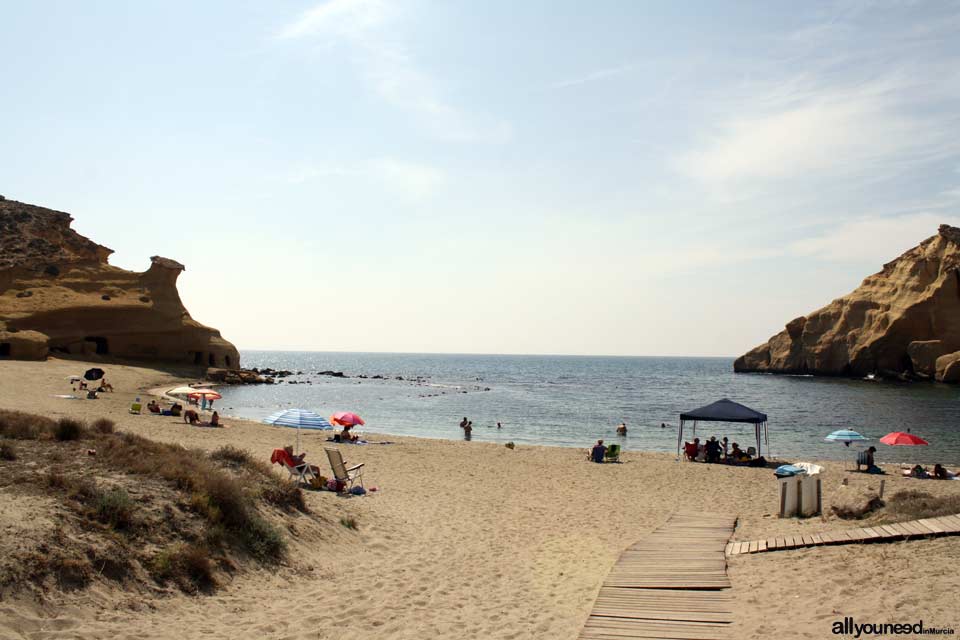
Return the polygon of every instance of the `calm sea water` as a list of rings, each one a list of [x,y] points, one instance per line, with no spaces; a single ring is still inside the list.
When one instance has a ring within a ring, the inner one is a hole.
[[[453,355],[243,351],[243,366],[303,371],[285,380],[303,384],[258,385],[225,388],[219,404],[227,414],[260,420],[279,408],[307,408],[326,416],[340,410],[357,412],[367,422],[360,432],[461,439],[460,420],[466,415],[474,424],[472,440],[583,447],[599,438],[623,444],[625,449],[675,452],[678,414],[726,397],[768,414],[771,453],[789,459],[852,459],[855,454],[842,445],[822,440],[829,432],[848,427],[876,439],[891,431],[910,429],[932,443],[926,447],[890,447],[877,443],[879,461],[960,464],[960,387],[931,384],[910,384],[807,377],[733,373],[730,358],[702,358]],[[747,447],[753,439],[753,425],[700,423],[697,435],[727,436]],[[344,371],[349,380],[315,375],[322,370]],[[615,427],[625,420],[629,433],[623,438],[615,436]],[[358,379],[359,375],[384,375],[386,380]]]

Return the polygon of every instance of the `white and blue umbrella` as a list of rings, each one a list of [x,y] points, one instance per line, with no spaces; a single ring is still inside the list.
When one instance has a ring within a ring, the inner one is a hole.
[[[852,430],[838,430],[829,434],[825,439],[828,441],[843,442],[845,446],[849,446],[851,442],[868,440],[870,439],[857,432]]]
[[[308,410],[298,409],[287,409],[278,411],[272,414],[262,422],[276,426],[290,427],[297,429],[297,450],[299,453],[300,439],[300,429],[325,430],[332,430],[333,426],[323,417],[316,413]]]

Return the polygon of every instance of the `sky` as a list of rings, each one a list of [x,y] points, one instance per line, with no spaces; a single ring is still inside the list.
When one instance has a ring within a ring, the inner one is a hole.
[[[763,342],[789,322],[847,293],[883,264],[936,232],[939,223],[960,224],[960,2],[650,2],[351,0],[64,2],[0,0],[0,195],[69,212],[77,231],[115,250],[111,263],[142,272],[155,254],[183,262],[180,294],[194,318],[217,328],[241,349],[614,355],[735,356]]]

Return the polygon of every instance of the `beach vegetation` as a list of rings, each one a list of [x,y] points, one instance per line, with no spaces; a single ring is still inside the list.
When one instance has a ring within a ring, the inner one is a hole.
[[[91,423],[91,429],[98,433],[105,434],[113,433],[115,428],[115,424],[112,420],[105,418],[98,418]]]
[[[85,430],[85,425],[78,420],[67,418],[61,418],[56,424],[53,433],[56,440],[61,441],[71,441],[80,439]]]
[[[115,431],[115,424],[106,418],[88,423],[72,419],[53,420],[39,416],[0,410],[0,435],[21,441],[15,452],[11,441],[3,441],[0,453],[4,459],[35,460],[46,465],[40,489],[78,516],[62,521],[67,533],[34,549],[19,549],[17,561],[0,568],[0,585],[43,590],[55,585],[63,589],[84,588],[90,581],[105,578],[122,582],[147,579],[191,593],[210,592],[223,582],[221,578],[251,562],[273,564],[287,555],[285,529],[277,524],[277,518],[292,512],[309,513],[302,490],[241,448],[224,447],[212,453]],[[0,468],[0,481],[27,491],[33,471],[28,466],[8,465]],[[306,524],[323,521],[313,516]],[[84,451],[96,451],[94,456],[84,455]]]
[[[886,510],[889,515],[899,520],[911,520],[925,518],[930,518],[953,515],[960,513],[960,494],[956,494],[941,496],[934,496],[926,492],[915,490],[903,490],[890,496]]]
[[[877,496],[873,496],[867,500],[856,504],[845,504],[833,505],[831,509],[834,515],[841,519],[848,520],[860,520],[865,518],[874,512],[884,507],[884,501]]]
[[[94,496],[92,510],[97,520],[118,530],[129,529],[134,525],[134,504],[128,493],[122,488],[114,488],[107,491],[98,491]]]
[[[194,543],[177,543],[163,549],[155,555],[149,564],[149,570],[154,579],[161,583],[170,581],[175,583],[185,592],[211,591],[217,585],[213,564],[210,559],[210,552],[205,546]]]
[[[11,439],[32,440],[44,437],[51,437],[56,423],[48,418],[17,411],[0,410],[0,435]]]

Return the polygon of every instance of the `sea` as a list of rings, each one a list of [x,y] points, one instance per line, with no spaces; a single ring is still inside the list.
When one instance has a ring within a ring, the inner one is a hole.
[[[388,434],[445,439],[464,439],[459,423],[464,417],[473,422],[472,441],[585,448],[600,439],[621,444],[624,449],[676,453],[679,414],[727,397],[768,415],[769,456],[790,461],[830,459],[854,460],[857,450],[871,444],[878,448],[877,462],[960,465],[960,387],[933,383],[911,383],[803,376],[734,373],[732,358],[487,355],[242,351],[242,366],[293,371],[281,384],[224,387],[218,406],[224,414],[259,420],[282,408],[303,408],[328,416],[339,410],[359,414],[366,423],[356,431],[372,440],[384,440]],[[697,437],[726,436],[743,447],[756,446],[752,424],[698,423]],[[929,441],[929,446],[886,446],[877,440],[891,431],[909,431]],[[854,429],[872,440],[861,446],[825,441],[826,434],[839,429]],[[616,427],[623,421],[629,429],[626,436],[616,436]],[[319,374],[324,371],[344,372],[344,379]],[[684,440],[694,437],[688,423]]]

